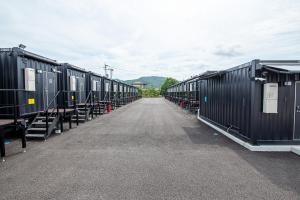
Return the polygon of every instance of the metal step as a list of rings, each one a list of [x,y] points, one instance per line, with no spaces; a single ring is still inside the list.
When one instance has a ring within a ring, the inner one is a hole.
[[[86,115],[81,115],[79,113],[78,117],[80,118],[81,117],[86,117]],[[77,115],[73,115],[72,117],[77,117]]]
[[[45,135],[43,134],[26,134],[26,137],[35,138],[45,138]]]
[[[28,128],[27,131],[46,131],[46,128],[35,128],[31,127],[33,128]]]
[[[79,117],[78,121],[86,121],[86,119],[80,118]],[[71,121],[75,121],[76,123],[77,119],[76,118],[72,118]]]
[[[40,120],[46,119],[46,117],[44,116],[40,116],[35,119]],[[55,119],[57,117],[48,117],[48,119]]]
[[[78,114],[84,115],[83,114],[85,115],[86,112],[88,115],[88,111],[78,111]]]
[[[36,125],[46,125],[46,122],[34,122],[31,124]],[[53,122],[48,122],[48,125],[51,125],[52,123]]]
[[[90,108],[91,107],[84,108],[86,107],[79,108],[81,107],[77,108],[77,110],[89,110]]]
[[[95,114],[96,113],[103,113],[105,111],[99,111],[101,112],[97,111],[92,112]]]

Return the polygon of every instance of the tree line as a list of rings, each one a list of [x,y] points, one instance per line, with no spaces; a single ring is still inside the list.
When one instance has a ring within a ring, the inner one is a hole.
[[[149,88],[139,89],[139,95],[143,96],[144,97],[159,97],[160,95],[164,95],[166,93],[166,89],[170,86],[179,82],[175,79],[170,77],[168,77],[160,87],[161,88]]]

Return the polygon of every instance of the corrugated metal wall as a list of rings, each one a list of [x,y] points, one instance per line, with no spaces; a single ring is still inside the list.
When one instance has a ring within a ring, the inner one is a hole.
[[[256,83],[255,98],[257,102],[254,105],[253,121],[257,124],[253,127],[253,131],[259,141],[260,142],[289,140],[293,140],[294,111],[295,87],[295,80],[297,80],[296,75],[291,75],[281,74],[269,72],[267,77],[267,82],[273,82],[279,84],[278,93],[278,114],[267,114],[262,112],[263,108],[263,84],[259,82]],[[284,81],[291,81],[293,85],[289,86],[285,86]]]
[[[222,75],[199,81],[200,97],[199,95],[200,103],[200,115],[212,121],[226,129],[230,127],[229,132],[235,133],[244,138],[250,138],[250,115],[251,105],[250,101],[251,97],[250,88],[249,67],[244,67],[233,71],[222,74]]]
[[[45,109],[52,99],[51,98],[57,91],[57,74],[52,72],[52,70],[57,68],[55,65],[40,61],[35,59],[22,56],[18,56],[17,52],[12,51],[0,52],[0,65],[1,87],[3,89],[25,89],[24,70],[26,68],[32,68],[36,70],[35,79],[36,77],[36,91],[17,91],[17,104],[21,105],[18,110],[18,116],[22,116],[30,114],[34,114]],[[13,104],[13,92],[1,92],[1,104]],[[51,83],[56,85],[52,91],[46,90],[46,86],[50,84],[47,75],[51,73],[52,78]],[[34,99],[34,104],[28,106],[28,99]],[[13,113],[12,109],[5,111],[10,114]],[[3,113],[1,109],[0,113]]]
[[[0,88],[3,89],[12,89],[16,88],[17,82],[17,78],[15,78],[17,73],[17,68],[16,66],[17,60],[15,55],[14,57],[11,51],[0,51]],[[0,102],[0,107],[11,103],[14,102],[13,93],[11,92],[0,91],[0,97],[1,95]],[[4,109],[0,109],[1,117],[11,117],[13,110],[12,108],[8,108]]]
[[[116,100],[117,99],[118,89],[118,82],[114,80],[112,80],[111,95],[111,100]],[[116,92],[115,90],[116,88]]]
[[[106,101],[108,101],[110,99],[111,91],[110,93],[111,87],[111,80],[106,78],[104,78],[103,85],[102,84],[103,88],[102,99]],[[109,88],[108,89],[110,90],[106,91],[105,90],[105,84],[108,84]]]
[[[34,59],[18,57],[17,61],[18,65],[18,86],[17,88],[21,89],[25,89],[24,81],[25,83],[24,76],[24,68],[32,68],[36,70],[36,83],[36,91],[32,92],[26,91],[20,92],[19,97],[19,104],[27,104],[28,99],[33,98],[35,99],[35,104],[28,106],[20,107],[20,114],[28,114],[37,112],[42,111],[47,108],[47,103],[50,103],[53,99],[57,91],[57,74],[52,72],[52,69],[56,69],[56,66],[46,63],[35,60]],[[55,78],[51,82],[54,86],[54,91],[49,92],[51,90],[46,89],[49,82],[48,75],[50,79],[50,73]]]
[[[103,77],[98,76],[91,74],[90,73],[87,79],[87,83],[89,83],[89,88],[88,86],[87,92],[91,90],[92,90],[93,85],[92,87],[93,82],[92,84],[92,82],[94,81],[98,82],[96,84],[96,89],[98,90],[93,92],[94,96],[97,100],[102,100],[101,97],[102,88],[104,87],[102,87],[103,81]]]

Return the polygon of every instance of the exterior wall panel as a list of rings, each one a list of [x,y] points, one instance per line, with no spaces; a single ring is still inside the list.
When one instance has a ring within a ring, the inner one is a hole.
[[[16,104],[19,105],[17,112],[17,117],[20,117],[29,115],[34,114],[47,108],[48,105],[54,97],[57,92],[57,73],[55,73],[58,65],[55,61],[27,52],[18,48],[14,48],[12,49],[0,50],[0,75],[2,79],[0,85],[0,89],[16,89]],[[35,71],[35,91],[25,91],[24,68],[33,68]],[[1,96],[0,105],[12,105],[14,101],[14,97],[13,90],[9,92],[0,92]],[[12,118],[13,109],[11,108],[6,110],[0,109],[1,117]],[[29,100],[33,103],[29,104]],[[54,106],[56,102],[54,102]]]
[[[249,126],[251,105],[249,104],[250,100],[250,87],[249,68],[245,67],[233,71],[209,78],[205,80],[200,80],[200,116],[201,116],[231,132],[245,139],[249,139],[251,134]]]

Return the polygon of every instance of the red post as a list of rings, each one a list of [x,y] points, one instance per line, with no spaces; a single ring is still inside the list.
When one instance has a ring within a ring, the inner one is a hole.
[[[107,112],[109,113],[111,110],[110,102],[108,102],[107,105]]]

